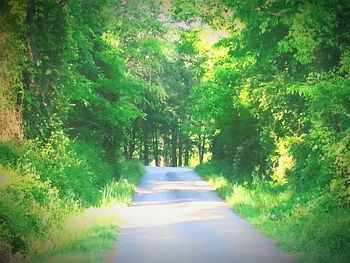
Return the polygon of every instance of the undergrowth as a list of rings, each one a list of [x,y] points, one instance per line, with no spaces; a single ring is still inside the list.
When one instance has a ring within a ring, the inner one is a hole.
[[[230,205],[236,211],[265,234],[276,240],[281,248],[292,253],[297,253],[301,262],[310,263],[322,263],[331,262],[342,263],[349,262],[350,254],[350,211],[346,208],[340,208],[333,202],[336,202],[326,190],[314,187],[300,191],[291,184],[280,185],[270,181],[264,180],[257,175],[249,179],[233,173],[231,169],[223,163],[212,162],[195,167],[196,171],[207,180]]]
[[[103,251],[112,248],[118,232],[119,219],[118,218],[118,207],[106,207],[104,208],[90,208],[78,214],[68,217],[63,227],[59,230],[56,229],[52,231],[50,240],[45,240],[41,245],[41,251],[31,257],[31,262],[37,263],[54,262],[59,263],[70,262],[68,263],[81,262],[104,262]]]
[[[115,204],[122,203],[127,204],[131,202],[137,184],[144,171],[142,165],[136,161],[127,161],[114,164],[107,161],[100,148],[80,140],[73,141],[67,138],[64,134],[56,133],[44,143],[34,140],[22,142],[0,142],[0,262],[25,262],[31,260],[35,262],[102,262],[101,250],[110,248],[116,237],[118,222],[117,217],[120,206]]]
[[[144,173],[144,169],[138,161],[129,161],[123,165],[122,172],[120,176],[117,180],[113,180],[106,184],[102,191],[101,204],[102,206],[109,205],[117,203],[121,203],[130,204],[137,185],[141,177]]]

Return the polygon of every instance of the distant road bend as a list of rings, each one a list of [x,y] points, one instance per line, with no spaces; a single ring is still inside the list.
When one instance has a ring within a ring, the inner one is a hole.
[[[282,252],[276,248],[272,240],[262,235],[232,211],[230,207],[219,197],[214,190],[191,169],[183,168],[167,168],[146,167],[148,172],[142,179],[131,207],[127,208],[127,213],[123,227],[117,243],[116,258],[112,262],[121,263],[255,263],[295,263],[296,259],[291,255]]]

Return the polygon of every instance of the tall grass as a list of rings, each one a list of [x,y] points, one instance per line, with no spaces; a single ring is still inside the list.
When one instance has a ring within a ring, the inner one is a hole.
[[[44,240],[40,247],[42,248],[40,252],[35,254],[31,255],[31,262],[36,263],[59,263],[90,262],[104,262],[104,258],[102,252],[112,248],[117,236],[119,223],[117,211],[111,208],[108,209],[104,208],[90,208],[76,215],[72,215],[68,217],[63,227],[52,231],[50,240]]]
[[[102,191],[102,196],[100,205],[103,206],[119,203],[130,204],[138,183],[141,177],[145,173],[144,169],[138,161],[129,161],[124,164],[124,168],[121,176],[117,180],[113,180],[107,184],[105,186]]]
[[[223,198],[241,215],[258,228],[262,232],[275,239],[280,247],[287,251],[298,254],[301,262],[310,263],[342,263],[349,262],[350,256],[350,210],[337,208],[333,204],[332,196],[325,191],[321,191],[316,186],[300,191],[291,185],[279,185],[256,176],[252,179],[248,179],[236,174],[226,165],[222,163],[213,162],[196,167],[196,171],[210,182]]]

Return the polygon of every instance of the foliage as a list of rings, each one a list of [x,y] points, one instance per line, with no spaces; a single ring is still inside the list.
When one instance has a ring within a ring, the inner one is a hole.
[[[184,34],[183,40],[191,49],[195,59],[191,66],[196,73],[197,83],[191,91],[192,105],[191,110],[193,131],[198,134],[206,134],[207,146],[213,153],[213,159],[225,160],[241,175],[252,176],[256,170],[265,177],[277,182],[301,189],[313,184],[324,189],[338,189],[339,207],[349,207],[349,192],[348,153],[349,113],[349,77],[343,69],[346,62],[349,27],[344,22],[348,16],[349,4],[345,1],[338,1],[336,6],[326,1],[321,1],[317,5],[311,2],[269,1],[265,2],[249,1],[242,3],[226,1],[215,1],[211,3],[195,0],[190,4],[175,0],[173,14],[176,19],[190,18],[193,11],[193,6],[197,6],[204,14],[199,16],[202,25],[189,27]],[[226,36],[216,37],[216,42],[209,49],[204,44],[208,39],[201,37],[200,32],[209,32],[215,30],[226,30]],[[224,16],[219,17],[207,10],[220,10]]]
[[[151,152],[158,161],[161,150],[159,146],[164,137],[169,140],[169,127],[178,117],[163,118],[165,112],[176,112],[179,102],[174,99],[185,89],[185,73],[175,51],[174,45],[161,38],[170,30],[158,21],[159,7],[155,1],[133,2],[117,2],[108,0],[90,1],[8,1],[1,2],[1,34],[7,36],[0,43],[2,53],[1,85],[6,88],[5,93],[1,92],[1,112],[6,118],[7,108],[24,119],[18,118],[19,126],[25,125],[25,141],[5,141],[0,143],[0,161],[6,184],[1,190],[1,239],[8,243],[12,252],[34,253],[40,249],[41,240],[50,239],[52,229],[61,227],[65,218],[79,208],[115,202],[130,202],[137,183],[143,172],[138,163],[124,163],[124,158],[134,158],[137,154],[148,164]],[[174,89],[177,85],[182,85],[182,91]],[[139,25],[139,19],[143,19],[143,29]],[[166,106],[172,100],[172,106]],[[136,147],[141,141],[142,147]],[[7,182],[8,177],[15,178]],[[3,103],[9,104],[3,108]]]
[[[245,181],[228,166],[221,162],[214,162],[195,167],[197,171],[205,178],[206,178],[219,193],[237,212],[246,218],[260,230],[266,234],[271,236],[277,241],[279,246],[290,252],[298,254],[302,262],[346,262],[349,257],[349,211],[345,209],[339,210],[335,204],[337,200],[332,198],[329,194],[322,189],[316,189],[313,187],[299,191],[288,186],[265,181],[257,176],[251,181]]]
[[[3,241],[11,245],[12,249],[24,252],[28,249],[31,249],[30,246],[35,238],[47,238],[48,231],[54,226],[59,226],[61,221],[69,211],[73,209],[73,203],[66,202],[59,198],[57,188],[51,187],[50,183],[40,181],[38,175],[25,173],[19,174],[13,170],[1,167],[1,197],[0,201],[1,225],[1,237]]]
[[[0,174],[0,216],[1,220],[0,235],[2,242],[10,245],[12,251],[19,251],[26,254],[43,253],[43,249],[51,250],[57,246],[63,246],[63,242],[74,242],[63,240],[61,234],[69,217],[82,210],[82,204],[86,207],[99,204],[104,206],[119,203],[130,203],[139,179],[144,172],[140,163],[135,161],[124,163],[120,169],[120,178],[113,180],[112,168],[99,153],[101,150],[82,141],[70,142],[69,146],[60,148],[62,141],[54,146],[50,144],[40,148],[27,140],[25,145],[16,148],[12,145],[1,143],[2,156]],[[92,227],[98,226],[97,222],[86,228],[87,233],[86,241],[96,234]],[[17,162],[7,162],[12,156],[16,156]],[[102,237],[95,242],[103,242]],[[108,245],[114,238],[107,240]],[[110,233],[116,234],[112,228]]]
[[[72,141],[62,133],[57,131],[43,144],[37,140],[26,141],[21,147],[22,154],[18,156],[16,168],[22,173],[29,173],[33,172],[40,175],[40,180],[50,182],[50,184],[58,189],[60,197],[72,199],[78,201],[84,206],[89,205],[96,204],[100,197],[99,191],[113,176],[113,167],[105,160],[101,149],[88,144],[82,140]]]
[[[139,165],[124,161],[136,158],[145,164],[181,166],[202,163],[210,158],[228,163],[230,172],[225,172],[216,182],[225,194],[231,195],[231,178],[237,181],[235,200],[252,205],[249,213],[281,209],[281,217],[287,211],[294,211],[296,193],[304,200],[301,207],[325,219],[344,220],[334,216],[337,210],[346,217],[350,202],[350,156],[349,21],[350,6],[348,1],[279,1],[173,0],[165,3],[156,0],[126,1],[7,0],[0,3],[1,62],[0,71],[0,120],[6,123],[0,126],[0,164],[5,174],[15,179],[1,187],[1,238],[11,245],[13,252],[30,250],[34,231],[43,239],[52,225],[61,225],[47,214],[67,216],[75,209],[119,201],[130,202],[141,172]],[[13,197],[16,193],[21,197],[20,205]],[[298,222],[298,231],[308,227]],[[23,214],[23,222],[15,219]],[[317,244],[324,244],[321,237]]]

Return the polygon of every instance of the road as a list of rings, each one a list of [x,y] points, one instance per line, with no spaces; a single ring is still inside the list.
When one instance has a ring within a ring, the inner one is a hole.
[[[273,241],[261,234],[236,214],[232,210],[216,193],[207,182],[203,180],[191,169],[183,168],[166,168],[146,167],[148,172],[142,179],[132,205],[127,210],[121,233],[118,238],[115,262],[120,263],[233,263],[292,263],[296,262],[295,258],[291,255],[284,253],[277,249]]]

